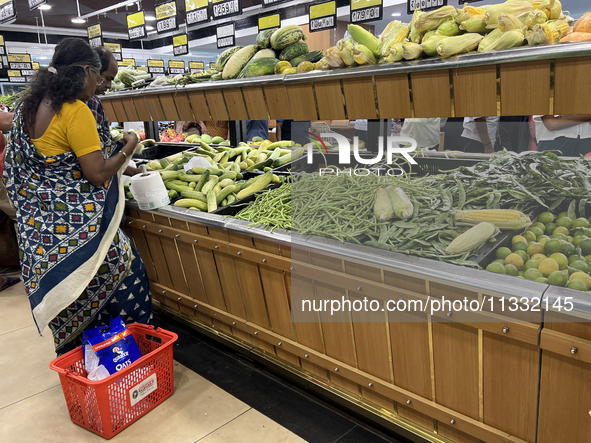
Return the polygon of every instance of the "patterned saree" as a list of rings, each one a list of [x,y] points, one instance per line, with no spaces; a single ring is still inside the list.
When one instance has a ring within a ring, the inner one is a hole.
[[[121,175],[126,166],[127,161],[117,174],[101,186],[96,187],[85,179],[75,153],[71,151],[50,157],[45,156],[36,149],[28,134],[20,107],[16,111],[8,142],[3,180],[17,212],[20,265],[25,287],[39,333],[49,324],[51,328],[57,353],[61,354],[81,345],[81,333],[85,328],[107,325],[111,317],[120,316],[126,322],[148,323],[151,318],[151,297],[144,265],[128,237],[119,228],[125,205]],[[116,146],[109,135],[97,124],[104,158],[117,153],[122,146]]]

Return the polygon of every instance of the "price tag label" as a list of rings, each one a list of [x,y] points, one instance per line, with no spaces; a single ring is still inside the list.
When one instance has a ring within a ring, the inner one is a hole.
[[[106,43],[105,41],[104,45],[106,49],[110,51],[113,55],[116,61],[121,61],[122,59],[122,51],[121,46],[120,44],[110,43]]]
[[[127,66],[131,66],[135,67],[136,66],[136,62],[134,58],[124,58],[120,61],[118,61],[118,66],[127,67]]]
[[[242,14],[242,0],[213,0],[212,6],[213,14],[213,19],[219,19],[236,15]]]
[[[190,61],[189,64],[189,69],[191,74],[195,74],[200,72],[204,70],[205,68],[204,62],[200,61]]]
[[[202,23],[210,21],[211,12],[209,6],[208,0],[185,0],[186,12],[186,25],[192,25]]]
[[[32,65],[31,56],[28,54],[8,54],[7,57],[10,70],[33,70]]]
[[[379,20],[382,20],[383,14],[383,4],[382,0],[351,0],[350,9],[350,23],[361,23]]]
[[[33,62],[32,64],[33,70],[39,70],[39,66],[40,66],[38,62]]]
[[[209,68],[212,69],[216,69],[216,65],[215,62],[210,62],[209,64]]]
[[[164,61],[162,60],[148,60],[147,62],[148,72],[151,74],[165,74],[165,68]]]
[[[138,12],[129,14],[127,16],[127,23],[129,40],[134,40],[141,39],[146,37],[145,18],[145,14],[143,10]]]
[[[309,32],[316,32],[328,29],[336,28],[337,24],[336,15],[336,1],[330,1],[309,6]]]
[[[291,0],[263,0],[262,2],[262,6],[263,8],[268,7],[274,6],[274,5],[286,2]]]
[[[32,11],[36,9],[43,4],[47,3],[47,0],[28,0],[29,7],[30,11]]]
[[[0,24],[2,24],[16,20],[17,16],[17,12],[15,2],[15,0],[0,0]]]
[[[5,45],[4,38],[1,34],[0,36],[0,56],[3,56],[7,54]]]
[[[173,55],[176,56],[185,55],[189,53],[188,44],[188,39],[187,34],[181,34],[173,36]]]
[[[8,75],[10,83],[11,82],[20,83],[24,83],[27,81],[26,80],[24,76],[21,72],[20,70],[8,70]]]
[[[155,5],[155,17],[157,22],[156,25],[157,33],[159,34],[179,29],[178,23],[176,5],[176,1],[167,1],[169,2],[162,3]]]
[[[103,46],[103,38],[101,24],[99,23],[88,27],[87,30],[89,41],[90,46],[95,47]]]
[[[258,18],[258,31],[260,32],[264,30],[277,28],[281,28],[281,22],[280,13],[270,15],[262,16]]]
[[[449,0],[407,0],[407,12],[409,15],[413,14],[416,9],[420,9],[422,11],[426,11],[435,9],[439,8],[443,6],[447,6]],[[464,2],[461,2],[462,5]]]
[[[169,73],[172,74],[184,74],[185,72],[185,65],[184,61],[174,61],[170,60],[169,62],[168,60],[168,65]]]
[[[217,44],[218,49],[235,46],[235,27],[233,22],[229,24],[224,26],[220,26],[216,28]]]
[[[146,72],[144,73],[149,73],[148,68],[145,66],[138,66],[136,69],[139,71]]]

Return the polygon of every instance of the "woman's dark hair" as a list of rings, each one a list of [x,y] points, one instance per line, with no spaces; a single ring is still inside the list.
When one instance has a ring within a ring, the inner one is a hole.
[[[101,68],[101,61],[99,56],[91,46],[83,40],[78,38],[65,38],[57,45],[49,68],[41,68],[36,75],[22,102],[23,114],[27,124],[33,124],[40,102],[45,99],[51,101],[51,107],[58,114],[64,103],[73,103],[82,93],[85,85],[86,73],[84,66],[88,65],[92,71],[98,73]]]
[[[99,56],[101,63],[101,67],[100,72],[101,74],[108,70],[110,64],[112,59],[114,59],[114,57],[112,53],[104,47],[100,46],[101,47],[96,47],[95,50]]]

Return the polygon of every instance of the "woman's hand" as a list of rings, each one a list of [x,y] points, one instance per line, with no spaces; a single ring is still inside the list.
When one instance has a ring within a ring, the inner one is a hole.
[[[137,135],[132,131],[130,131],[123,134],[122,141],[126,144],[132,143],[132,142],[136,144],[139,143],[139,139]]]

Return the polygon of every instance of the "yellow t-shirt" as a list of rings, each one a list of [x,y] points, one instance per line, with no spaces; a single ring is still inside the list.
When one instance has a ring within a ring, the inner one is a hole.
[[[35,146],[40,152],[46,156],[53,156],[67,152],[74,151],[77,157],[99,150],[101,150],[100,139],[98,134],[96,121],[92,113],[86,104],[77,99],[74,103],[64,103],[60,112],[54,116],[47,129],[41,137],[36,139],[32,139]]]

